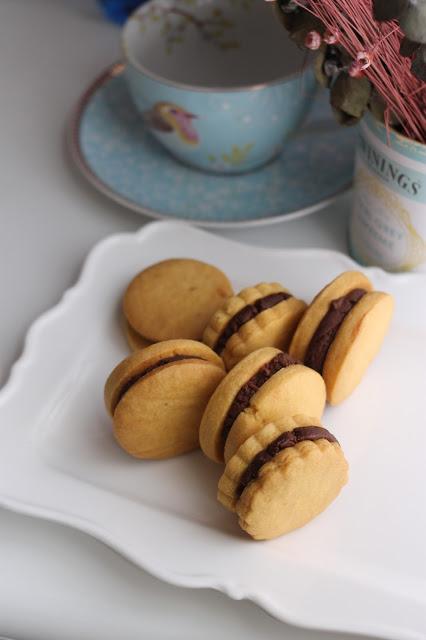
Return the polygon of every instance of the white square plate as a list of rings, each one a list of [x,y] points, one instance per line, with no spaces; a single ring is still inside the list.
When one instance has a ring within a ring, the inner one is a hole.
[[[424,409],[426,346],[426,275],[389,275],[377,269],[365,270],[378,288],[391,292],[396,297],[396,314],[381,353],[370,368],[361,385],[341,407],[325,409],[324,423],[339,438],[351,466],[350,482],[334,505],[305,528],[270,542],[253,542],[240,533],[234,518],[215,501],[216,486],[221,470],[198,452],[163,462],[136,461],[123,453],[113,441],[110,422],[103,407],[103,385],[108,372],[127,352],[120,328],[119,302],[125,285],[137,271],[158,260],[174,256],[192,257],[215,263],[230,275],[236,289],[263,280],[279,280],[306,300],[342,270],[356,267],[349,258],[334,252],[318,250],[265,250],[237,244],[180,223],[151,223],[136,234],[116,235],[100,243],[90,254],[77,285],[65,294],[61,302],[37,321],[28,334],[25,349],[0,395],[1,444],[0,449],[0,504],[22,512],[55,520],[78,528],[107,543],[156,576],[181,586],[217,588],[235,598],[250,598],[278,618],[307,627],[362,633],[400,640],[426,639],[426,422]]]

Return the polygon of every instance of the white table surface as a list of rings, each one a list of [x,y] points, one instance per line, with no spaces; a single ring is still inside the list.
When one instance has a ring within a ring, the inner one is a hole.
[[[105,67],[119,58],[118,28],[102,19],[93,0],[0,0],[0,204],[1,210],[0,257],[1,332],[0,351],[0,385],[6,381],[11,364],[19,355],[28,326],[42,312],[57,302],[63,291],[75,282],[86,254],[98,240],[114,232],[138,229],[147,219],[123,209],[99,195],[72,169],[64,143],[64,126],[68,113],[86,85]],[[62,526],[0,510],[0,636],[49,640],[83,639],[206,638],[324,640],[333,634],[296,629],[274,620],[250,602],[233,602],[218,592],[180,589],[161,583],[88,536]],[[253,244],[275,247],[326,247],[346,251],[346,221],[351,198],[346,196],[324,211],[303,219],[271,227],[223,232],[225,236]],[[344,640],[353,636],[332,636]]]

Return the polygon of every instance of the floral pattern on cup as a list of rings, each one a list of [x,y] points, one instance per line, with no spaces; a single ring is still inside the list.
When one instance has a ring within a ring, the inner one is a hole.
[[[209,161],[216,170],[224,169],[230,167],[237,167],[244,164],[248,158],[250,151],[254,148],[254,143],[248,143],[242,146],[232,145],[231,151],[221,154],[219,158],[211,153],[208,157]]]
[[[201,4],[194,0],[181,0],[172,4],[152,4],[148,5],[145,12],[135,14],[134,18],[140,22],[140,29],[143,34],[146,30],[149,22],[161,22],[161,28],[160,32],[164,42],[167,54],[171,55],[175,47],[184,44],[189,29],[195,29],[201,38],[224,51],[239,48],[241,44],[235,33],[236,22],[231,17],[227,15],[225,9],[213,5],[210,10],[203,16],[198,15],[191,9]],[[240,0],[243,7],[248,11],[251,7],[253,0]]]

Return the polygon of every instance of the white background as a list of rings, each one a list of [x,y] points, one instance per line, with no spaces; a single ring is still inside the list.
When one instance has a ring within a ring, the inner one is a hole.
[[[0,0],[0,292],[0,385],[6,381],[11,364],[19,355],[28,326],[42,312],[57,302],[65,289],[75,282],[86,254],[99,239],[119,231],[135,230],[147,220],[106,200],[82,180],[71,166],[64,143],[64,130],[67,116],[82,91],[102,69],[119,58],[119,29],[102,18],[93,0]],[[78,639],[210,638],[312,640],[330,639],[331,634],[295,629],[274,620],[251,603],[235,603],[215,592],[179,589],[159,582],[90,537],[61,526],[0,510],[0,634],[14,638],[69,640]],[[253,244],[275,247],[326,247],[346,251],[346,224],[350,198],[346,196],[324,211],[303,219],[266,228],[229,231],[222,235]],[[332,636],[344,640],[353,636]],[[9,427],[0,423],[0,431]]]

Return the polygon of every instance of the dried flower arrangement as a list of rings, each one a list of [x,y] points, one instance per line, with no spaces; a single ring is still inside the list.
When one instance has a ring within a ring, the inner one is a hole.
[[[426,143],[426,0],[329,0],[276,0],[277,13],[294,41],[303,48],[317,52],[315,67],[317,77],[322,85],[329,88],[331,105],[340,122],[344,124],[356,124],[368,108],[389,127],[393,127],[412,140]]]

